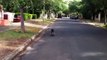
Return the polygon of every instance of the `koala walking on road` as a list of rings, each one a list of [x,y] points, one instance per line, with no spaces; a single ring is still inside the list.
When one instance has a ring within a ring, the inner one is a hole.
[[[55,34],[54,29],[51,29],[50,34],[51,36],[55,36]]]

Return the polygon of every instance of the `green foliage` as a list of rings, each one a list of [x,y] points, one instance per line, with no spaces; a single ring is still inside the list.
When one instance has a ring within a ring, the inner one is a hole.
[[[27,18],[32,19],[33,15],[34,14],[29,14],[29,17]]]
[[[83,11],[88,11],[84,13],[88,14],[87,13],[87,12],[94,16],[95,16],[95,14],[100,12],[103,11],[107,10],[107,0],[82,0],[82,2],[84,5]],[[105,13],[107,13],[106,11]]]
[[[78,7],[80,2],[74,1],[69,4],[69,8],[71,12],[79,12],[79,7]]]
[[[1,3],[4,7],[5,12],[6,11],[15,12],[20,12],[20,9],[23,9],[24,11],[24,13],[37,14],[37,17],[39,17],[39,16],[44,9],[45,9],[46,14],[48,12],[55,12],[56,13],[60,11],[65,11],[67,8],[65,1],[64,3],[63,0],[42,0],[44,1],[38,0],[0,0],[0,5]],[[26,18],[27,20],[27,17]]]
[[[35,14],[24,13],[24,16],[25,20],[34,19],[38,18],[37,17],[37,15]]]
[[[107,29],[107,24],[103,27]]]
[[[37,15],[35,14],[33,14],[32,19],[36,19],[37,17]]]
[[[68,5],[64,2],[62,1],[64,0],[54,0],[53,3],[53,11],[55,12],[64,11],[68,9],[69,8],[65,5]]]
[[[36,19],[37,17],[37,15],[35,14],[28,14],[28,19]]]
[[[34,19],[38,18],[37,17],[37,15],[35,14],[23,13],[24,17],[25,20]],[[13,17],[16,17],[20,15],[20,13],[15,13],[15,16]]]
[[[29,13],[23,13],[24,17],[24,20],[28,20],[29,18]]]

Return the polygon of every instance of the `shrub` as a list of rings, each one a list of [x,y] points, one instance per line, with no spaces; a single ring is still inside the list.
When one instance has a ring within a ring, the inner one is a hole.
[[[17,18],[20,14],[21,13],[15,13],[14,18]]]
[[[29,13],[24,13],[24,19],[27,20],[29,19]]]
[[[34,15],[36,19],[36,16],[34,14],[24,13],[24,19],[26,20],[33,19]]]
[[[107,25],[103,26],[106,28],[107,28]]]
[[[35,14],[33,14],[32,19],[36,19],[37,17],[37,15]]]
[[[32,19],[33,18],[33,14],[29,14],[29,19]]]
[[[23,13],[24,19],[25,21],[31,19],[36,19],[37,17],[37,15],[35,14]],[[15,16],[13,17],[16,17],[20,15],[20,13],[15,13]]]

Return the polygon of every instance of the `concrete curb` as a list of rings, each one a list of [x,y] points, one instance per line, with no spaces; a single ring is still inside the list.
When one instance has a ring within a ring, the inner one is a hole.
[[[102,23],[97,23],[89,22],[85,22],[85,23],[96,27],[101,27],[105,25]]]
[[[52,25],[54,23],[52,23],[50,24],[46,26],[45,27],[45,28],[41,29],[43,30],[40,30],[38,34],[31,37],[31,39],[29,39],[20,47],[19,47],[11,53],[2,59],[3,60],[14,60],[15,58],[16,57],[24,51],[25,51],[28,46],[34,41],[38,41],[39,39],[38,38],[43,35],[48,28],[48,26]]]

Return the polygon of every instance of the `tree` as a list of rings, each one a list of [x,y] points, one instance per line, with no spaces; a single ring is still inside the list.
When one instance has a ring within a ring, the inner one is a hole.
[[[54,0],[53,3],[53,10],[56,12],[63,11],[67,9],[65,1],[64,3],[63,0]]]
[[[4,10],[6,11],[15,12],[20,12],[19,7],[21,5],[25,6],[24,7],[24,13],[28,13],[37,14],[38,18],[44,9],[45,7],[45,12],[50,13],[51,12],[55,12],[56,13],[60,11],[63,11],[67,9],[65,1],[64,3],[63,0],[42,0],[43,1],[39,0],[0,0],[0,3],[4,6]],[[45,1],[45,3],[43,2]]]
[[[107,17],[107,0],[102,0],[96,1],[98,0],[93,0],[93,2],[97,7],[98,9],[97,10],[101,11],[99,12],[103,11],[104,19],[104,24],[106,24],[107,22],[106,18],[107,19],[106,15]]]
[[[76,1],[74,1],[70,3],[69,6],[70,12],[78,12],[79,10],[78,6],[78,2]]]
[[[107,0],[82,0],[82,4],[84,4],[84,6],[83,6],[83,13],[85,13],[84,16],[87,16],[85,14],[87,14],[87,12],[90,12],[90,14],[89,15],[93,16],[93,20],[94,20],[94,17],[96,14],[101,13],[101,17],[102,18],[101,21],[103,21],[106,24],[107,21],[106,20],[107,17],[106,17],[107,16],[107,4],[106,3],[107,3]],[[84,12],[84,11],[87,11],[87,12]],[[85,8],[85,9],[84,9]],[[87,10],[88,9],[88,10]],[[104,21],[103,20],[104,20]]]
[[[69,10],[68,9],[67,3],[62,0],[53,0],[52,9],[52,10],[57,16],[58,13],[61,14],[60,12],[63,12],[66,13],[64,12]]]
[[[23,11],[26,5],[27,5],[25,0],[16,0],[12,1],[17,3],[15,7],[19,8],[21,17],[21,31],[24,32],[25,32],[24,20]],[[27,0],[27,1],[28,1],[29,0]]]
[[[80,14],[82,13],[83,15],[84,16],[85,16],[82,12],[82,10],[83,8],[81,7],[85,6],[80,2],[82,1],[74,1],[76,0],[72,1],[69,3],[69,8],[70,14],[78,16],[82,15]]]
[[[93,2],[93,0],[82,0],[83,8],[82,6],[82,11],[81,11],[84,17],[90,19],[94,20],[95,16],[95,15],[97,11],[96,12],[97,7]]]
[[[4,6],[0,5],[0,11],[1,15],[0,13],[1,17],[0,19],[2,19],[2,13],[3,7]]]
[[[21,20],[21,28],[22,32],[25,32],[24,20],[23,11],[26,6],[27,6],[28,2],[30,2],[30,0],[19,0],[17,1],[19,5],[18,5],[20,10]]]

